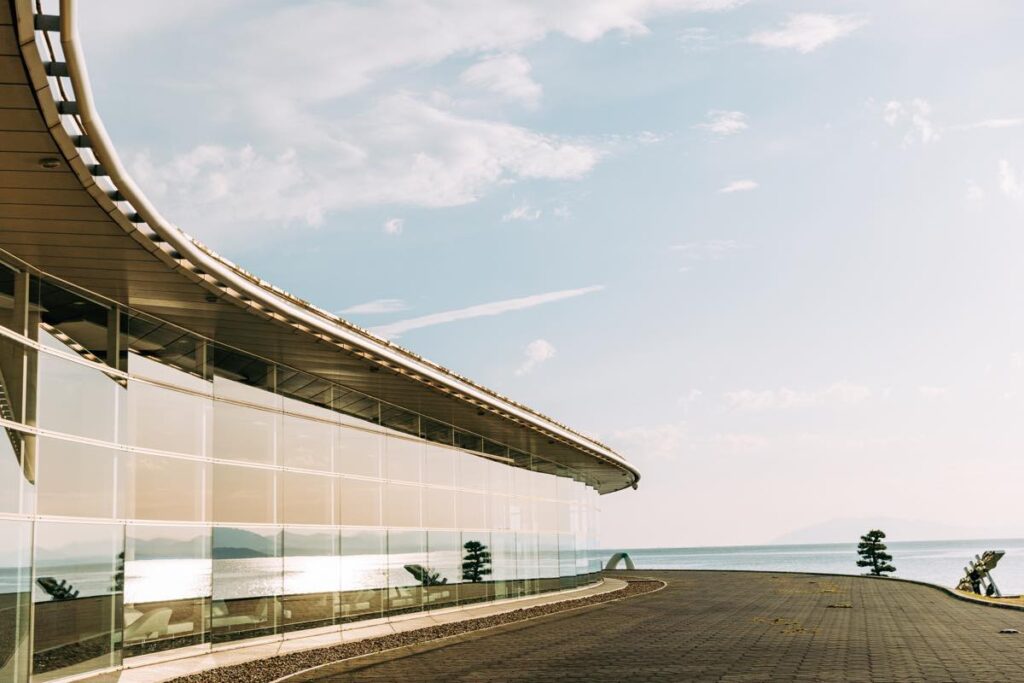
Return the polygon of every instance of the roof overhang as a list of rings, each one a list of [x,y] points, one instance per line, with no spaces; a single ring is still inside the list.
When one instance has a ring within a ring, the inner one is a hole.
[[[0,247],[30,267],[100,295],[112,301],[178,325],[221,343],[341,384],[384,401],[538,455],[551,462],[576,469],[603,494],[636,485],[640,474],[612,449],[545,416],[273,287],[210,251],[165,219],[126,173],[96,110],[77,30],[77,2],[60,0],[60,16],[36,15],[31,0],[13,0],[9,6],[0,5],[0,22],[7,20],[19,45],[0,56],[0,151]]]

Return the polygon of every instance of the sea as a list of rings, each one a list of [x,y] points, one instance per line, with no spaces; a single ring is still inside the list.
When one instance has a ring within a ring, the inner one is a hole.
[[[857,575],[865,572],[857,565],[856,543],[820,544],[669,548],[624,548],[603,550],[605,563],[615,552],[627,552],[638,569],[704,569],[815,572]],[[1024,595],[1024,539],[987,539],[982,540],[908,541],[886,543],[897,571],[892,576],[929,582],[955,588],[970,559],[986,550],[1002,550],[1006,553],[991,574],[1003,595]]]
[[[398,569],[397,577],[407,579],[400,568],[406,564],[428,564],[428,558],[420,555],[377,556],[371,555],[349,557],[319,556],[288,558],[244,558],[209,560],[169,559],[125,562],[124,573],[124,596],[126,604],[194,597],[213,593],[220,598],[238,598],[266,595],[361,589],[384,585],[384,568],[390,565]],[[627,551],[638,569],[708,569],[813,572],[856,575],[864,572],[857,565],[856,543],[673,548],[639,548],[597,550],[603,565],[616,552]],[[955,588],[969,560],[986,550],[1002,550],[1006,553],[992,574],[1003,595],[1024,594],[1024,539],[993,539],[985,540],[917,541],[887,543],[897,569],[894,575]],[[101,563],[49,567],[44,574],[69,581],[82,597],[108,593],[111,588],[111,565]],[[0,594],[20,590],[31,582],[26,569],[0,567]],[[36,584],[33,588],[36,601],[49,599]]]

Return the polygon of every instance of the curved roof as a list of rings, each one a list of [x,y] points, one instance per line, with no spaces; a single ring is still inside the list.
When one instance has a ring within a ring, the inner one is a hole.
[[[13,0],[14,16],[4,17],[12,5],[0,4],[0,63],[0,247],[36,269],[220,342],[338,383],[390,403],[579,470],[602,494],[636,485],[640,473],[610,448],[556,421],[289,294],[230,263],[163,218],[125,171],[97,113],[77,32],[75,0],[60,0],[60,15],[39,15],[30,0]]]

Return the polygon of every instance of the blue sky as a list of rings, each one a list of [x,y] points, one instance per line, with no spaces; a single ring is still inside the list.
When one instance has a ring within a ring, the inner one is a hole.
[[[663,0],[532,2],[216,2],[136,3],[102,0],[81,8],[82,35],[98,106],[122,156],[145,191],[183,229],[265,279],[612,444],[643,470],[641,489],[603,497],[602,538],[607,545],[713,545],[768,542],[791,530],[833,519],[898,518],[918,535],[1024,535],[1017,502],[1024,441],[1024,268],[1024,91],[1017,87],[1024,60],[1019,44],[1024,8],[1019,3],[841,2]],[[964,506],[983,498],[991,507],[979,520],[964,517]]]

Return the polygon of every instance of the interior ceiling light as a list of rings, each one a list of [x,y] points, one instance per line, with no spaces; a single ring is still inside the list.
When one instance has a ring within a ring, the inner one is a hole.
[[[44,157],[39,160],[39,164],[42,168],[49,169],[53,169],[61,167],[61,160],[55,157]]]

